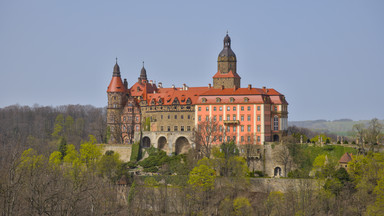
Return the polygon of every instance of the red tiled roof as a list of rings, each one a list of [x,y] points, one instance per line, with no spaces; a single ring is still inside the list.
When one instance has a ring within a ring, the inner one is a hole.
[[[352,160],[352,153],[346,153],[340,158],[339,163],[347,163]]]
[[[107,92],[126,92],[127,90],[124,85],[120,77],[112,77],[112,79],[107,89]]]
[[[152,93],[157,90],[157,88],[155,84],[148,83],[147,81],[143,82],[137,82],[130,88],[130,92],[131,96],[143,96],[144,99],[147,93]]]
[[[159,88],[156,92],[148,94],[146,98],[147,100],[148,105],[152,105],[152,100],[155,99],[156,105],[159,105],[159,101],[161,98],[163,106],[164,105],[172,105],[175,100],[176,97],[177,99],[179,104],[187,104],[187,100],[190,99],[191,101],[191,105],[196,103],[198,98],[201,93],[205,92],[208,88],[209,87],[188,87],[187,91],[182,89],[183,88]]]
[[[214,78],[229,78],[234,77],[239,78],[241,77],[237,74],[235,74],[231,71],[228,72],[230,73],[222,74],[221,74],[219,70],[213,77]]]

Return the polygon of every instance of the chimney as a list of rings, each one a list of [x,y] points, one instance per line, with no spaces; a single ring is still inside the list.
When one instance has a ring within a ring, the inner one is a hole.
[[[234,91],[237,91],[235,90],[237,89],[235,85],[233,88]]]
[[[252,85],[250,84],[248,84],[248,90],[251,90],[252,89]]]
[[[182,88],[183,90],[187,90],[187,87],[185,83],[184,83]]]
[[[153,84],[153,80],[150,80],[150,82],[148,82],[152,85]]]
[[[175,85],[173,83],[172,86],[173,90],[175,87]]]
[[[158,84],[158,88],[162,88],[162,82],[159,82]]]
[[[208,86],[209,90],[211,88],[211,84],[209,82]]]
[[[222,85],[221,88],[222,91],[224,89],[224,85]]]
[[[128,88],[128,84],[127,79],[124,79],[124,86],[127,90]]]

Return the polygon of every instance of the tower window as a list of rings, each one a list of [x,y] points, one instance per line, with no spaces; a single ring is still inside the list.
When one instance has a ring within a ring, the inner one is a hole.
[[[279,116],[275,116],[274,119],[274,130],[277,131],[279,127],[278,126],[278,122],[279,124],[278,120],[279,122],[278,117]]]

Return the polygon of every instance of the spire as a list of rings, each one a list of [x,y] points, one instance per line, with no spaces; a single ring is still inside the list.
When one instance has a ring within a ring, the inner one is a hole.
[[[224,38],[223,42],[224,46],[223,45],[223,50],[220,52],[219,57],[232,57],[230,56],[236,57],[235,53],[232,51],[231,46],[231,39],[228,34],[228,30],[227,33],[225,37]]]
[[[121,77],[120,72],[120,68],[117,62],[117,56],[116,58],[116,62],[114,66],[113,73],[113,77]]]
[[[140,77],[138,77],[142,80],[147,80],[147,76],[145,67],[144,66],[144,60],[143,62],[143,66],[141,70]]]

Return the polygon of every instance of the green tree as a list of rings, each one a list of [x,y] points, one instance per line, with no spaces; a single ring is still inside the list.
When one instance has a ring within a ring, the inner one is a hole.
[[[49,158],[49,164],[53,166],[54,167],[59,167],[62,161],[62,153],[59,151],[56,151],[52,152]]]
[[[62,114],[59,114],[56,118],[54,128],[52,135],[54,138],[58,138],[62,136],[62,133],[64,125],[64,118]]]
[[[204,191],[210,190],[214,188],[215,178],[216,178],[215,171],[211,168],[205,165],[200,165],[196,167],[189,173],[189,177],[188,184],[189,184],[195,189],[199,190]]]
[[[376,199],[374,203],[369,206],[368,207],[367,211],[368,215],[376,216],[383,215],[384,211],[384,174],[383,174],[377,185],[374,190],[374,194],[376,195]],[[383,173],[384,171],[383,169],[381,173]]]
[[[82,144],[81,143],[80,150],[80,157],[81,161],[85,163],[88,168],[94,167],[97,161],[101,156],[102,154],[102,150],[100,146],[96,146],[96,139],[94,136],[90,135],[89,137],[89,141]]]
[[[239,216],[243,216],[252,215],[252,208],[250,203],[248,199],[244,197],[238,197],[234,200],[233,205],[233,207],[234,215]]]
[[[67,143],[65,138],[63,137],[61,137],[59,141],[59,151],[61,154],[62,160],[65,157],[67,149]]]

